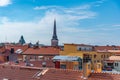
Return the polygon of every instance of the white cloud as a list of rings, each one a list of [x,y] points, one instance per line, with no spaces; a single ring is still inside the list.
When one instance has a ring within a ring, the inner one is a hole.
[[[49,6],[37,6],[32,9],[36,10],[40,10],[53,9],[57,9],[61,10],[59,9],[64,10],[78,10],[89,9],[91,5],[85,4],[87,5],[85,5],[74,7],[70,8],[72,7],[68,8],[65,8],[67,7],[53,5]]]
[[[12,1],[10,0],[0,0],[0,5],[1,7],[6,6],[12,3]]]
[[[90,4],[92,4],[92,5],[97,7],[102,6],[100,5],[107,1],[108,0],[99,0],[97,1],[96,1]]]
[[[97,15],[96,14],[96,13],[90,10],[90,7],[92,6],[88,5],[84,5],[75,7],[70,8],[72,7],[68,8],[60,6],[38,6],[33,9],[36,10],[46,10],[47,14],[49,11],[49,13],[53,13],[56,14],[56,13],[60,15],[61,15],[65,16],[64,15],[68,18],[65,19],[70,19],[79,20],[83,19],[92,18]]]
[[[48,8],[44,6],[38,7],[38,6],[33,9],[37,10],[41,10],[48,9]]]
[[[57,13],[51,12],[49,12],[49,11],[45,13],[45,16],[40,19],[36,22],[32,21],[34,22],[12,22],[6,17],[2,18],[3,23],[1,25],[0,23],[1,29],[0,34],[2,34],[0,39],[2,42],[6,41],[6,37],[7,37],[7,41],[13,42],[17,42],[22,34],[23,35],[24,35],[25,40],[28,42],[30,42],[30,41],[35,43],[35,42],[39,40],[41,42],[39,43],[46,44],[50,44],[50,41],[52,37],[54,17],[55,19],[56,17],[57,23],[58,38],[60,39],[60,44],[65,43],[67,41],[69,42],[73,40],[69,38],[71,38],[75,36],[79,35],[79,33],[83,33],[90,32],[90,30],[81,29],[74,26],[78,26],[79,24],[75,21],[73,20],[75,19],[67,19],[68,16],[64,15],[61,15]],[[69,35],[71,34],[71,36],[67,36]],[[65,39],[68,38],[68,40]],[[64,33],[64,37],[63,35]]]
[[[41,44],[50,44],[50,41],[52,37],[53,23],[54,19],[58,20],[57,21],[57,25],[58,37],[60,41],[60,44],[68,42],[74,42],[79,41],[81,40],[77,37],[80,37],[80,33],[81,34],[87,33],[92,31],[88,29],[87,30],[83,28],[84,29],[80,28],[80,24],[79,21],[84,19],[88,19],[92,18],[96,16],[96,13],[91,11],[89,5],[85,5],[80,7],[81,6],[71,8],[67,8],[60,6],[49,6],[43,7],[39,10],[44,9],[46,9],[43,17],[36,21],[36,19],[34,22],[34,20],[30,22],[11,22],[11,20],[6,17],[1,18],[2,24],[0,24],[1,28],[0,34],[4,34],[2,35],[1,36],[1,41],[5,41],[5,37],[7,36],[7,41],[13,41],[17,42],[19,39],[21,35],[23,35],[26,41],[29,42],[31,41],[34,42],[39,40]],[[84,39],[86,38],[82,38]],[[84,41],[86,40],[82,40]],[[87,40],[86,42],[88,42]],[[48,8],[50,9],[47,9]],[[75,39],[72,39],[73,38]]]
[[[9,21],[10,20],[6,17],[0,17],[0,21],[1,19],[0,23],[4,23],[3,24]]]

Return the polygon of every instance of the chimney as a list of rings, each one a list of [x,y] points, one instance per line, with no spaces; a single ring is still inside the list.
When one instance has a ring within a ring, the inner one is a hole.
[[[102,72],[102,64],[101,63],[97,63],[95,64],[94,65],[94,71],[99,73]]]
[[[80,78],[86,79],[90,76],[91,72],[91,59],[88,57],[84,57],[83,60],[83,76]]]
[[[91,72],[91,62],[86,62],[88,63],[83,63],[83,78],[86,79],[90,76]]]
[[[10,51],[12,55],[14,52],[14,48],[11,48],[11,51]]]
[[[34,50],[35,49],[39,48],[39,42],[38,40],[34,46]]]

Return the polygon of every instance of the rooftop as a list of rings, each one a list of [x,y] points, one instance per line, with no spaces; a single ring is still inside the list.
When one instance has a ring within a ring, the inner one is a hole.
[[[24,52],[22,53],[25,54],[29,54],[42,55],[59,55],[59,51],[60,49],[59,48],[51,47],[41,47],[37,48],[29,48]]]
[[[81,58],[77,56],[56,56],[52,59],[55,60],[67,61],[77,61]]]
[[[14,65],[0,64],[0,80],[6,79],[13,80],[61,80],[62,77],[62,80],[84,80],[86,79],[82,78],[83,74],[82,75],[82,71],[76,70],[63,69],[47,68],[34,67],[22,66]],[[101,73],[93,73],[95,72],[91,73],[90,78],[89,76],[87,80],[120,80],[120,74],[106,73],[105,72]]]
[[[110,56],[108,60],[116,61],[120,61],[120,56]]]

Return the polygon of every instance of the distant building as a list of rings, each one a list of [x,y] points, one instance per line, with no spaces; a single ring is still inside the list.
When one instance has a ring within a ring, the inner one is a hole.
[[[56,28],[56,20],[54,20],[54,24],[53,35],[51,41],[51,46],[58,46],[58,41]]]
[[[101,63],[104,64],[104,60],[105,60],[111,56],[115,54],[112,53],[107,51],[113,48],[111,47],[104,46],[106,47],[102,46],[103,47],[99,46],[95,47],[91,45],[82,44],[78,44],[70,43],[72,44],[67,43],[65,44],[64,45],[64,50],[62,50],[60,51],[60,55],[69,56],[78,56],[83,59],[84,58],[90,58],[90,59],[92,63],[91,65],[93,70],[95,68],[97,63]]]
[[[51,60],[54,56],[59,55],[59,53],[60,49],[55,47],[48,46],[38,47],[40,46],[36,46],[32,48],[29,48],[20,55],[23,55],[23,60],[36,61],[38,61],[42,59],[45,60]]]
[[[105,66],[108,67],[109,67],[118,71],[120,71],[120,56],[111,56],[108,58],[109,59],[105,61]]]
[[[55,68],[67,69],[71,69],[78,70],[82,69],[82,59],[80,57],[74,56],[56,56],[53,58],[53,62],[55,63]]]
[[[21,45],[15,44],[17,45],[9,44],[4,44],[4,46],[2,47],[0,47],[0,62],[4,62],[11,61],[23,60],[23,56],[21,55],[23,51],[24,52],[28,47],[28,45]]]
[[[23,35],[20,37],[19,44],[23,44],[22,45],[26,43],[24,39]]]

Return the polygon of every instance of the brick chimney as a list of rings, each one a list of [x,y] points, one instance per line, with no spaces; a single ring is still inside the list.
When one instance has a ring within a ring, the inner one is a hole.
[[[83,76],[82,74],[81,78],[86,79],[90,76],[91,72],[91,59],[88,57],[84,57],[83,60]]]
[[[98,72],[98,73],[102,72],[102,64],[101,63],[98,63],[94,64],[94,72]]]
[[[88,63],[83,63],[83,78],[86,79],[90,76],[91,72],[91,62],[86,62]]]

